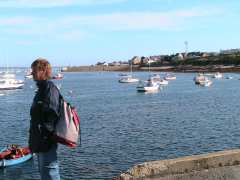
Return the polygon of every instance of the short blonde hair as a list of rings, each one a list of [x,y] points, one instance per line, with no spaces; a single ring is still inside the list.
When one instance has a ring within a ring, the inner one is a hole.
[[[33,68],[38,71],[44,71],[45,73],[43,78],[46,79],[51,79],[52,73],[52,68],[50,64],[47,59],[41,58],[36,59],[31,65],[31,68]]]

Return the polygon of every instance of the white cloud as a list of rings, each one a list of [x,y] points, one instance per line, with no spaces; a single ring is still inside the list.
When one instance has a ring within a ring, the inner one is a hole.
[[[87,37],[88,35],[89,34],[85,32],[81,32],[80,30],[71,30],[73,31],[68,31],[61,34],[58,38],[63,39],[69,41],[74,41],[83,39]]]
[[[66,6],[85,5],[96,5],[105,4],[120,3],[125,1],[127,0],[1,0],[0,4],[0,8],[2,7],[7,8],[5,7],[14,8],[44,8],[57,7]]]
[[[30,16],[32,17],[23,16],[4,18],[0,18],[0,30],[3,36],[8,35],[8,36],[17,35],[17,36],[21,35],[25,37],[34,38],[37,40],[46,39],[52,39],[73,41],[80,40],[87,37],[91,37],[91,33],[97,33],[100,31],[130,31],[153,30],[162,30],[173,31],[181,29],[191,28],[195,28],[193,24],[197,22],[200,18],[204,19],[208,19],[211,17],[219,17],[221,11],[217,10],[205,11],[201,9],[195,8],[195,9],[164,12],[139,12],[117,13],[108,14],[100,15],[90,15],[86,16],[82,15],[63,17],[65,16],[57,17],[42,18]]]
[[[197,9],[193,9],[191,10],[172,11],[168,12],[141,12],[119,13],[107,14],[103,15],[87,16],[77,16],[64,18],[62,21],[67,25],[88,25],[99,28],[107,30],[134,30],[155,29],[161,29],[163,30],[175,28],[181,26],[189,20],[193,20],[197,18],[215,16],[220,13],[220,11],[214,10],[210,11],[206,11]]]
[[[0,26],[16,26],[25,24],[29,24],[33,23],[34,19],[35,18],[29,17],[12,17],[8,18],[0,18]]]

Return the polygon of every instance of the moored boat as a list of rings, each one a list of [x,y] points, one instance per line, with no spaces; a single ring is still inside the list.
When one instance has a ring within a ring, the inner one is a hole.
[[[197,74],[196,78],[195,76],[193,80],[195,81],[195,84],[200,84],[201,82],[205,80],[205,76],[201,73]]]
[[[21,80],[11,79],[0,79],[0,90],[12,90],[19,89],[23,88],[24,84],[25,83]]]
[[[155,83],[151,78],[149,79],[147,79],[149,80],[145,83],[141,81],[139,83],[136,88],[137,88],[137,91],[140,92],[145,92],[158,91],[159,89],[159,85],[156,81]]]
[[[132,83],[137,82],[140,80],[131,76],[133,75],[127,75],[129,76],[124,76],[120,79],[119,80],[120,83]]]
[[[51,78],[53,79],[63,79],[63,77],[64,77],[62,73],[58,73]]]
[[[212,81],[207,77],[200,73],[201,74],[199,74],[194,78],[195,84],[202,86],[210,86],[212,83]]]
[[[159,74],[153,74],[155,75],[151,75],[150,77],[152,81],[158,83],[160,85],[168,85],[168,80],[164,79],[161,78]]]
[[[218,79],[223,78],[223,74],[219,72],[217,72],[213,75],[213,79],[214,78]]]
[[[33,156],[33,154],[31,152],[28,147],[20,147],[17,145],[11,145],[7,147],[6,147],[1,150],[0,151],[0,168],[16,165],[24,162],[31,159]]]
[[[199,85],[203,86],[207,86],[205,87],[210,86],[212,85],[212,81],[207,78],[205,78],[205,80],[200,82]]]
[[[29,75],[25,75],[25,79],[32,79],[33,77],[31,74]]]
[[[166,74],[167,75],[163,78],[166,80],[176,80],[176,76],[174,74],[170,73]]]
[[[119,83],[134,83],[139,81],[139,79],[134,77],[133,77],[132,62],[131,60],[130,70],[130,74],[123,74],[119,75],[122,77],[119,79]]]

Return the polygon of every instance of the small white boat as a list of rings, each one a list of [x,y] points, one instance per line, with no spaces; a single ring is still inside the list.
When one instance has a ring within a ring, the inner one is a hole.
[[[139,82],[139,79],[133,77],[132,60],[131,62],[130,67],[130,74],[123,74],[123,73],[120,75],[121,77],[119,80],[120,83],[132,83]]]
[[[0,90],[10,90],[19,89],[23,88],[24,84],[25,83],[21,83],[20,84],[21,80],[11,79],[0,79]]]
[[[169,73],[165,75],[167,76],[164,77],[165,80],[176,80],[176,76],[172,74]]]
[[[33,78],[32,74],[27,74],[23,77],[25,77],[25,79],[32,79]]]
[[[223,76],[222,73],[218,72],[216,72],[213,76],[213,78],[219,79],[224,77]]]
[[[209,78],[205,76],[201,73],[200,73],[194,78],[195,84],[203,86],[209,86],[213,83],[212,82]]]
[[[64,75],[62,73],[58,73],[51,78],[53,79],[58,79],[56,80],[60,79],[63,79]]]
[[[154,75],[150,75],[149,78],[151,78],[152,81],[157,82],[161,80],[161,78],[159,74],[152,74]]]
[[[150,77],[152,81],[158,83],[160,85],[168,85],[168,81],[164,79],[161,78],[159,74],[153,74],[155,75],[151,75]]]
[[[168,85],[168,81],[164,79],[161,79],[159,82],[160,85]]]
[[[142,92],[156,91],[159,90],[159,84],[156,82],[152,81],[151,77],[146,83],[145,83],[141,81],[140,82],[137,86],[136,89],[137,87],[137,91]]]
[[[135,78],[134,78],[131,76],[125,76],[120,79],[119,80],[120,83],[134,83],[139,81],[139,79]]]
[[[195,81],[195,84],[200,84],[201,81],[204,81],[205,77],[202,73],[198,73],[200,74],[197,74],[196,78],[195,76],[193,80]]]
[[[199,85],[204,86],[208,86],[212,85],[212,81],[210,80],[209,80],[206,76],[204,81],[200,81]]]

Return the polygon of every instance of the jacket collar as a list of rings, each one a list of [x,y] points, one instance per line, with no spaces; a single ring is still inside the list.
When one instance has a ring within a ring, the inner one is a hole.
[[[38,88],[43,88],[47,86],[47,84],[48,80],[40,80],[36,81],[36,84]]]

